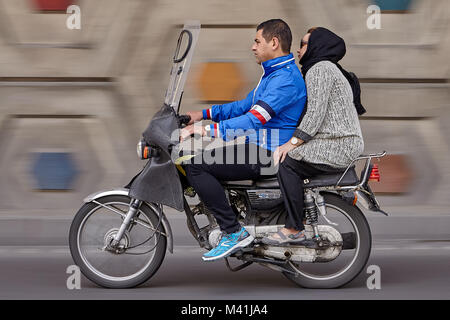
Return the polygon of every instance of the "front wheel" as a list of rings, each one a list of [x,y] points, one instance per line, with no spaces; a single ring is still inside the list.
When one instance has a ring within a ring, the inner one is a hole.
[[[337,195],[331,194],[324,194],[327,211],[327,217],[330,221],[339,224],[333,227],[347,240],[344,240],[344,248],[336,259],[330,262],[300,263],[294,263],[290,262],[291,269],[294,273],[283,272],[286,277],[300,286],[306,288],[337,288],[343,286],[353,280],[364,268],[369,258],[371,250],[371,232],[366,219],[358,207],[350,205]],[[329,224],[321,215],[319,219],[319,224]]]
[[[120,250],[110,250],[109,246],[112,239],[119,229],[130,206],[131,198],[121,195],[101,197],[94,202],[85,203],[77,213],[71,225],[69,235],[69,246],[72,257],[76,265],[80,267],[81,272],[90,280],[98,285],[109,288],[129,288],[138,286],[152,277],[159,268],[165,256],[167,242],[164,228],[156,211],[145,203],[142,204],[134,219],[126,231],[119,245]]]

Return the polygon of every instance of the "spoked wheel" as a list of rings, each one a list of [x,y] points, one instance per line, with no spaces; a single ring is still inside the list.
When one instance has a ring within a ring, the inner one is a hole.
[[[327,213],[326,217],[333,223],[337,223],[339,225],[332,225],[321,216],[319,215],[319,225],[326,225],[331,226],[340,233],[342,237],[343,247],[339,255],[333,260],[328,262],[298,263],[289,262],[291,268],[295,274],[285,272],[284,275],[289,279],[302,287],[309,288],[335,288],[343,286],[353,280],[364,268],[369,258],[371,249],[371,234],[369,226],[362,212],[355,206],[350,205],[337,195],[328,194],[324,195],[326,205]]]
[[[146,204],[142,204],[134,220],[126,231],[118,246],[112,247],[111,242],[118,231],[129,208],[131,199],[126,196],[113,195],[95,200],[99,203],[90,202],[82,206],[76,215],[71,226],[69,236],[69,244],[72,257],[82,272],[88,279],[101,286],[111,288],[128,288],[138,286],[152,277],[160,266],[165,256],[167,241],[164,228],[157,212]]]

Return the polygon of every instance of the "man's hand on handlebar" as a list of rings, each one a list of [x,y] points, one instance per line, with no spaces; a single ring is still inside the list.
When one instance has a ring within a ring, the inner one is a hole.
[[[194,134],[198,134],[202,136],[204,136],[206,135],[206,131],[204,127],[204,126],[199,125],[195,125],[191,124],[180,130],[180,142],[181,142],[187,139],[192,135]]]
[[[192,123],[203,120],[203,112],[201,111],[190,111],[185,113],[187,114],[185,115],[189,115],[191,118],[190,123],[189,121],[188,125],[194,124]]]

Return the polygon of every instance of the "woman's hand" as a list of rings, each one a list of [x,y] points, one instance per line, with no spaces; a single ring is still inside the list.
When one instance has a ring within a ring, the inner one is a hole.
[[[180,142],[181,142],[187,139],[193,134],[201,134],[199,135],[204,136],[206,135],[206,131],[204,127],[200,125],[194,125],[192,124],[185,127],[180,130]]]
[[[276,148],[275,152],[273,154],[274,160],[274,164],[275,166],[279,164],[277,163],[282,163],[284,160],[289,151],[290,151],[296,148],[299,145],[294,145],[289,141],[284,144]]]

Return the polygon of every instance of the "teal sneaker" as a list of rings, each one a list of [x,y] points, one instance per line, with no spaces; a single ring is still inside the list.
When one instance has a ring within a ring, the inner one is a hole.
[[[234,233],[230,234],[223,233],[220,241],[218,245],[213,249],[203,255],[202,259],[205,261],[212,261],[227,257],[239,249],[247,246],[253,242],[254,237],[248,233],[243,226],[239,231]]]

